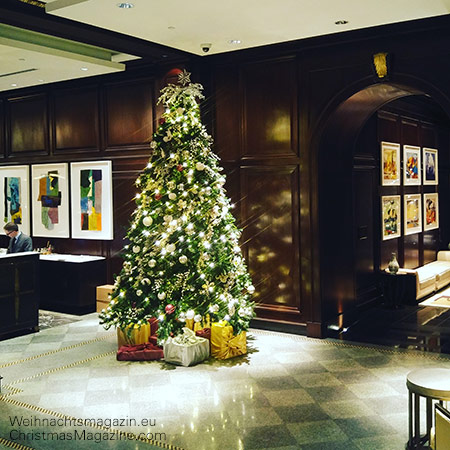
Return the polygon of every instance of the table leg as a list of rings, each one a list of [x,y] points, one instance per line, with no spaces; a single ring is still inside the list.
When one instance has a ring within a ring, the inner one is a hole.
[[[408,448],[412,448],[413,442],[413,403],[412,398],[413,394],[410,390],[408,393],[408,411],[409,431]]]
[[[432,399],[430,398],[426,398],[426,431],[425,442],[430,441],[432,424]]]
[[[418,394],[414,394],[414,444],[417,448],[418,447],[420,443],[420,397]]]

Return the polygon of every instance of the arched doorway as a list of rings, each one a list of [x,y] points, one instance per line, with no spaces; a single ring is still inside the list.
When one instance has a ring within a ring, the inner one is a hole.
[[[364,306],[377,296],[376,274],[379,270],[382,251],[377,250],[376,246],[380,244],[381,238],[378,234],[378,215],[369,211],[378,211],[380,192],[375,192],[379,182],[379,160],[368,152],[361,151],[357,154],[357,147],[364,144],[364,139],[361,135],[368,122],[376,113],[399,99],[422,97],[433,102],[422,90],[395,84],[380,83],[361,90],[344,101],[328,118],[321,134],[317,164],[317,184],[318,202],[317,209],[319,228],[318,236],[319,262],[314,268],[320,272],[320,312],[323,336],[329,335],[326,326],[332,324],[334,329],[342,329],[347,327],[358,318]],[[370,144],[379,149],[379,141],[385,139],[374,133],[370,138]],[[361,289],[361,266],[364,266],[365,274],[365,293]],[[356,217],[357,209],[368,212],[363,219]],[[441,190],[448,189],[448,176],[441,183]],[[376,247],[372,254],[366,250],[372,246]],[[361,264],[361,258],[372,259]],[[437,247],[443,242],[436,242]]]

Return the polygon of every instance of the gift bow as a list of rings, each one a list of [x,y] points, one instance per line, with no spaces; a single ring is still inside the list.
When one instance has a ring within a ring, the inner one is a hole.
[[[235,336],[233,333],[233,328],[229,325],[227,321],[220,321],[220,322],[212,324],[211,335],[212,354],[219,359],[226,359],[243,354],[247,353],[246,344],[246,332],[242,332]]]
[[[178,335],[170,340],[174,343],[181,345],[193,345],[198,343],[199,342],[203,341],[204,338],[201,338],[196,336],[194,331],[186,327],[183,327],[183,334]]]

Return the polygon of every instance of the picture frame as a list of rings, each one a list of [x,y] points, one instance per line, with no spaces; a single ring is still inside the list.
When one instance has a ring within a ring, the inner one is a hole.
[[[392,143],[383,141],[381,144],[381,158],[380,162],[381,170],[381,185],[385,186],[396,185],[400,185],[401,181],[400,174],[400,144],[396,143]]]
[[[400,195],[395,195],[391,196],[381,196],[381,216],[382,240],[387,240],[397,238],[401,236],[401,199]]]
[[[421,194],[411,194],[404,196],[404,234],[407,235],[418,233],[422,231],[422,203]]]
[[[403,179],[404,185],[421,185],[421,151],[420,147],[408,145],[403,145]]]
[[[5,234],[3,228],[6,223],[11,222],[17,223],[19,230],[25,234],[30,235],[30,204],[29,193],[30,189],[29,180],[29,165],[19,165],[17,166],[6,166],[0,167],[0,207],[2,222],[0,233]]]
[[[430,148],[423,148],[423,185],[438,185],[438,150]]]
[[[423,195],[424,209],[424,230],[426,231],[435,229],[439,228],[439,200],[438,193],[427,193]]]
[[[72,238],[77,239],[113,240],[113,211],[112,188],[112,164],[110,160],[104,161],[92,161],[71,163],[70,167],[71,181],[70,179],[71,191],[71,224]]]
[[[67,163],[53,163],[51,164],[37,164],[31,166],[32,218],[32,224],[33,236],[40,237],[49,237],[66,238],[70,237],[69,202],[69,176]]]

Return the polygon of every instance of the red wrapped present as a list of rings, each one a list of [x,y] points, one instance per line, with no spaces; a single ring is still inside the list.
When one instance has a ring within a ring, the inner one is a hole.
[[[153,335],[149,337],[149,343],[153,344],[153,345],[157,346],[157,336],[155,335]]]
[[[211,328],[204,328],[200,330],[197,330],[196,332],[196,336],[202,337],[209,340],[210,342],[211,338]]]
[[[118,351],[116,356],[118,361],[149,361],[162,359],[164,355],[162,348],[150,343],[146,343],[133,346],[124,346],[120,347]]]
[[[158,319],[153,317],[152,317],[148,319],[148,321],[150,325],[150,336],[156,336],[156,335],[158,328]]]

